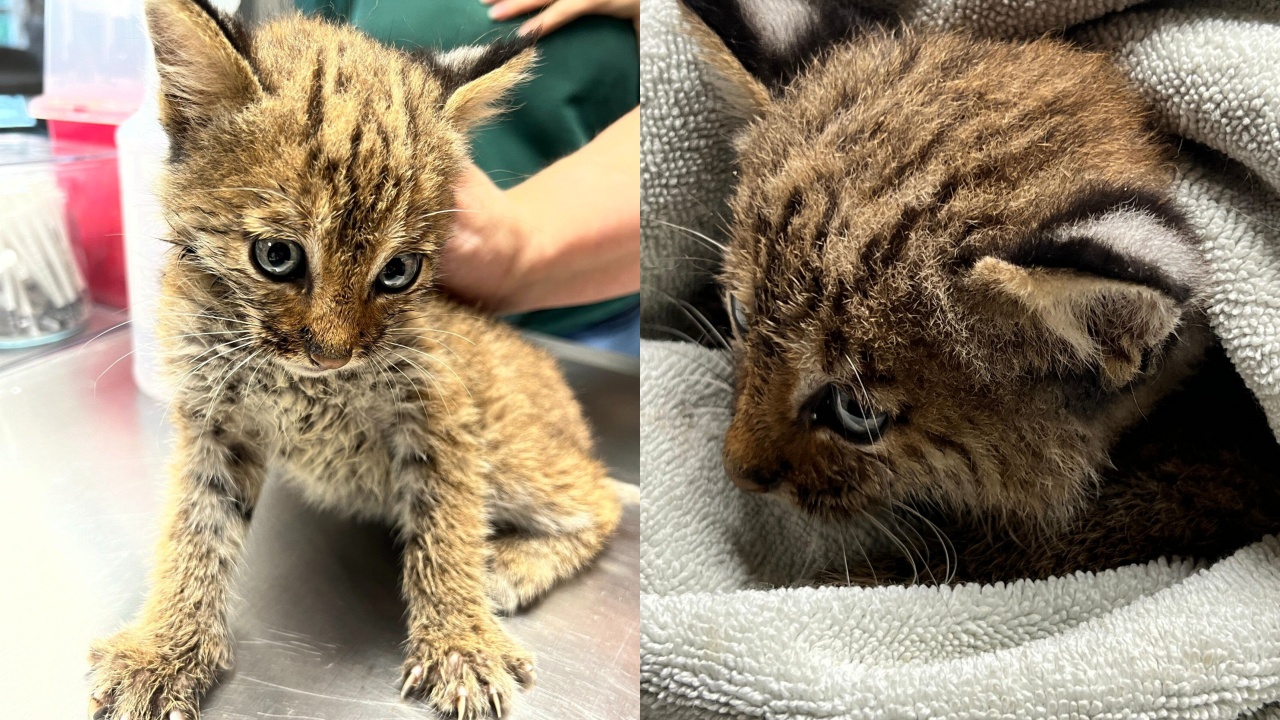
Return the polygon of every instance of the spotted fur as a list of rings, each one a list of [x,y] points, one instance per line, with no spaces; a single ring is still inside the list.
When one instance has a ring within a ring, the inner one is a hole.
[[[1280,500],[1268,475],[1280,454],[1255,401],[1217,350],[1203,313],[1205,276],[1194,236],[1168,197],[1173,171],[1164,145],[1149,128],[1146,106],[1106,58],[1052,39],[1013,43],[823,21],[822,1],[793,37],[743,41],[764,32],[757,12],[726,13],[722,2],[687,0],[686,24],[749,123],[737,141],[739,170],[722,282],[745,320],[733,342],[736,359],[735,408],[724,446],[725,470],[742,487],[786,496],[810,513],[844,520],[869,516],[904,535],[906,558],[880,558],[849,571],[849,581],[1001,580],[1103,568],[1174,553],[1213,558],[1280,527]],[[887,413],[888,425],[869,442],[846,440],[814,411],[835,385],[873,414]]]
[[[384,47],[351,29],[293,16],[248,34],[195,0],[147,0],[147,15],[161,74],[161,116],[174,148],[161,196],[175,247],[164,272],[159,328],[175,392],[171,409],[177,434],[169,508],[148,601],[133,625],[93,647],[92,710],[105,717],[153,720],[197,717],[199,698],[232,659],[226,612],[230,579],[269,468],[319,507],[393,523],[403,542],[403,587],[408,606],[407,658],[400,677],[404,693],[461,718],[505,715],[518,686],[532,682],[532,657],[505,633],[494,615],[529,603],[596,556],[617,524],[620,508],[575,399],[551,358],[499,323],[439,296],[431,281],[438,250],[449,232],[455,180],[465,157],[465,132],[494,112],[503,92],[522,79],[534,59],[528,41],[416,57]],[[258,239],[290,239],[306,250],[307,274],[298,282],[271,281],[250,259]],[[408,252],[423,256],[422,276],[408,291],[377,293],[373,281],[392,255]]]

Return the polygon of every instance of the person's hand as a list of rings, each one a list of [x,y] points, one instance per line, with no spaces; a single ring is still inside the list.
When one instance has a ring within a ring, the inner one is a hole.
[[[519,34],[526,34],[540,29],[542,34],[548,34],[579,17],[592,14],[613,16],[639,23],[639,0],[480,0],[487,5],[492,5],[488,14],[495,20],[506,20],[541,9],[539,13],[524,23],[519,30]]]
[[[638,142],[639,138],[639,108],[634,109],[608,127],[588,144],[507,190],[501,190],[477,167],[468,161],[455,187],[454,229],[439,258],[435,281],[454,296],[498,314],[586,304],[638,292],[640,231]]]
[[[456,212],[452,213],[454,225],[453,235],[443,248],[437,274],[437,282],[455,296],[493,312],[509,312],[520,308],[518,280],[530,241],[528,229],[520,219],[521,209],[476,166],[468,161],[455,191]]]

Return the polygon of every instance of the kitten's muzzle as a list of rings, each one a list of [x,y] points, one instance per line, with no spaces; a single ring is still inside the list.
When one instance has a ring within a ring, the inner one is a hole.
[[[737,418],[730,426],[726,434],[722,457],[724,468],[729,479],[741,490],[758,493],[768,492],[778,486],[785,475],[776,459],[761,456],[760,451],[762,444],[761,439],[747,430],[747,424]]]

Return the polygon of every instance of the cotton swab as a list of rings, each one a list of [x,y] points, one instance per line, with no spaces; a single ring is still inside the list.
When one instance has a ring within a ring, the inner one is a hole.
[[[84,296],[85,284],[72,256],[65,216],[65,198],[53,173],[42,167],[19,166],[9,169],[0,176],[0,252],[0,348],[22,347],[52,341],[75,332],[83,323],[88,313]]]

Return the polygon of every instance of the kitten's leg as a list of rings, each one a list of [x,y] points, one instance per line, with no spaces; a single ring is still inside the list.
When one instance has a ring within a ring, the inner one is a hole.
[[[229,585],[264,478],[262,460],[255,451],[180,427],[178,451],[173,468],[168,511],[148,599],[136,621],[113,637],[96,643],[91,651],[91,714],[95,717],[136,720],[166,720],[198,717],[198,699],[212,684],[217,671],[229,666],[231,657],[230,639],[225,617]]]
[[[409,611],[408,657],[403,670],[402,695],[422,697],[437,710],[464,718],[502,716],[512,703],[517,681],[524,686],[532,681],[533,659],[504,632],[486,602],[484,577],[487,558],[484,482],[475,464],[479,449],[452,438],[433,443],[433,452],[399,462],[397,470],[404,481],[400,523],[405,542],[403,583]]]
[[[505,516],[496,518],[519,529],[515,532],[491,538],[491,570],[487,587],[490,599],[497,611],[509,614],[527,605],[549,590],[554,584],[575,574],[599,553],[617,526],[621,515],[621,507],[614,484],[593,460],[583,459],[578,470],[582,479],[577,482],[555,486],[552,491],[531,494],[532,502],[521,508],[504,507]]]

